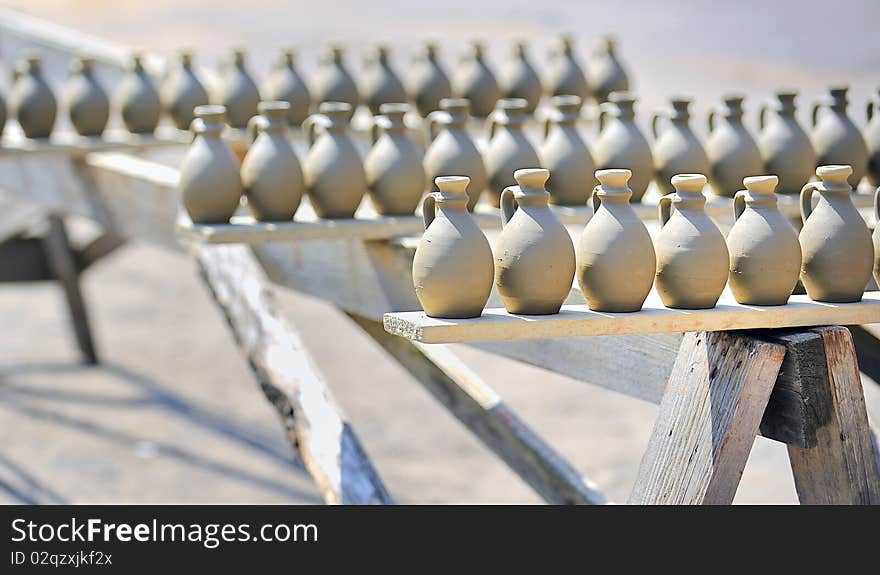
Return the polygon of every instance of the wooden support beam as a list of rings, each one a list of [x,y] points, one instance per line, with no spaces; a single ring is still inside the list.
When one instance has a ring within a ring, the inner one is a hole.
[[[785,354],[785,347],[747,335],[728,332],[704,332],[685,334],[665,391],[656,423],[629,501],[633,504],[728,504],[732,502],[768,400]]]
[[[267,397],[278,410],[287,427],[290,439],[328,504],[389,504],[392,500],[350,425],[335,403],[323,377],[314,366],[297,333],[276,313],[264,273],[246,246],[194,246],[193,251],[206,283],[227,320],[236,340],[249,361]]]
[[[349,314],[350,318],[405,368],[444,406],[464,425],[542,497],[550,504],[606,504],[606,499],[592,486],[561,456],[525,423],[500,397],[445,346],[428,346],[411,342],[386,333],[379,322]]]

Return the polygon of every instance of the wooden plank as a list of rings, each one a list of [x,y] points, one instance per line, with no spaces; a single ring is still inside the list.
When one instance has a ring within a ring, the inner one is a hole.
[[[535,433],[498,395],[445,346],[427,346],[395,337],[385,332],[379,322],[349,314],[349,317],[415,377],[436,399],[542,497],[550,504],[606,504],[606,499],[563,458]]]
[[[649,444],[641,463],[629,504],[728,504],[732,502],[768,400],[785,354],[785,347],[745,335],[726,332],[686,334],[668,382]]]
[[[125,130],[117,129],[108,130],[101,136],[81,136],[73,132],[54,132],[49,140],[41,140],[27,139],[18,131],[13,128],[8,132],[4,132],[0,156],[19,156],[26,155],[30,157],[48,155],[69,155],[75,157],[80,157],[92,152],[140,152],[157,149],[187,146],[191,143],[193,137],[191,133],[168,126],[162,126],[153,134],[133,134]]]
[[[193,252],[204,278],[243,352],[247,357],[268,399],[275,405],[288,428],[292,442],[328,504],[386,504],[392,501],[349,423],[336,405],[322,375],[318,372],[297,333],[275,312],[270,289],[259,266],[246,246],[193,246]]]
[[[869,426],[854,345],[849,331],[842,327],[834,326],[815,329],[823,341],[827,368],[827,377],[823,383],[827,388],[827,399],[814,406],[826,423],[817,429],[816,445],[806,448],[789,445],[788,450],[799,499],[804,504],[880,504],[880,473]]]

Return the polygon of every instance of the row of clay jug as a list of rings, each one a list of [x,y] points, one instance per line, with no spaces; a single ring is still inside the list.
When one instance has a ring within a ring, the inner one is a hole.
[[[518,185],[506,188],[501,197],[503,229],[493,251],[482,232],[466,211],[468,178],[455,176],[437,178],[438,192],[429,196],[423,205],[426,230],[416,252],[413,265],[414,288],[427,316],[453,318],[479,317],[494,285],[510,314],[557,314],[576,277],[590,310],[622,313],[640,311],[653,285],[666,307],[684,309],[714,308],[728,281],[736,301],[746,305],[774,306],[786,304],[800,277],[811,299],[826,302],[859,302],[872,273],[880,276],[880,231],[872,236],[850,197],[852,190],[846,179],[853,173],[850,166],[822,166],[816,172],[821,181],[807,184],[801,192],[804,225],[799,235],[779,210],[774,192],[779,180],[776,176],[746,177],[745,188],[735,194],[733,226],[726,239],[704,210],[706,199],[702,192],[708,180],[703,174],[682,174],[671,177],[675,191],[662,197],[659,206],[661,229],[654,241],[630,204],[629,169],[599,170],[595,175],[600,183],[593,192],[594,215],[585,226],[576,249],[564,227],[548,207],[549,194],[545,187],[550,175],[546,169],[522,169],[513,174]],[[816,210],[812,210],[812,192],[822,194]]]

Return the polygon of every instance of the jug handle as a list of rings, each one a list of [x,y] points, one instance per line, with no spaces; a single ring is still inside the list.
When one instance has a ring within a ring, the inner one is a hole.
[[[440,110],[435,110],[428,114],[425,120],[426,132],[428,143],[432,143],[436,138],[439,132],[438,126],[441,121],[441,115],[446,113]]]
[[[312,114],[303,120],[301,127],[302,130],[306,132],[310,148],[314,144],[316,137],[316,131],[319,126],[324,123],[325,116],[322,114]]]
[[[708,115],[708,132],[711,134],[714,130],[715,124],[714,119],[715,121],[715,110],[711,110]]]
[[[671,215],[672,201],[675,196],[675,192],[664,195],[660,198],[658,202],[659,215],[661,228],[667,223]]]
[[[874,107],[874,101],[873,100],[869,101],[868,100],[866,111],[867,121],[869,122],[871,121],[873,117]]]
[[[874,197],[874,206],[875,226],[876,228],[877,222],[880,222],[880,187],[879,185],[875,192]]]
[[[818,114],[823,104],[822,102],[816,102],[812,108],[811,119],[811,124],[814,128],[817,124],[818,118]]]
[[[800,194],[801,211],[802,221],[806,222],[813,210],[812,205],[812,194],[814,190],[818,189],[818,184],[815,182],[810,182],[803,187]]]
[[[611,106],[609,102],[604,102],[599,105],[598,126],[598,135],[604,130],[605,124],[605,117],[610,112]]]
[[[552,118],[548,115],[543,122],[543,140],[546,140],[549,134],[552,122]]]
[[[664,117],[662,113],[658,112],[652,116],[651,125],[651,130],[655,140],[659,138],[658,125],[658,121]]]
[[[596,193],[600,186],[594,186],[591,196],[591,201],[593,209],[593,215],[597,212],[601,204],[601,200]]]
[[[767,104],[762,104],[759,113],[758,121],[759,129],[763,130],[765,126],[765,117],[767,109]]]
[[[488,131],[488,140],[491,140],[494,136],[495,132],[498,122],[495,110],[489,114],[486,120],[486,124]]]
[[[734,217],[735,221],[738,220],[743,213],[745,209],[746,205],[745,203],[747,191],[745,190],[740,190],[735,194],[733,203],[734,213]]]
[[[376,115],[378,116],[374,116],[370,131],[371,144],[375,145],[380,136],[380,129],[387,125],[387,117],[380,115]]]
[[[426,195],[422,203],[422,213],[425,231],[427,230],[431,223],[434,221],[436,213],[435,207],[436,201],[434,194],[431,193]]]
[[[515,190],[520,188],[517,186],[511,186],[503,189],[500,199],[500,205],[502,213],[502,230],[513,216],[517,208],[517,204],[514,195]]]

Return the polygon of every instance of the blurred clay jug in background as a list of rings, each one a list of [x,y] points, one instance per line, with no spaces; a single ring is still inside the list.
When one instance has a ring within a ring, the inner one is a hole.
[[[193,70],[193,57],[190,51],[181,51],[178,64],[162,84],[160,97],[163,110],[171,119],[176,128],[182,130],[188,130],[195,116],[193,112],[195,108],[209,103],[208,93]]]
[[[584,71],[578,62],[574,54],[573,39],[569,36],[562,36],[561,45],[556,52],[552,53],[548,63],[549,69],[546,85],[547,92],[550,96],[565,95],[575,95],[581,98],[582,103],[591,95]]]
[[[257,109],[260,99],[260,95],[257,87],[246,67],[246,56],[244,51],[236,48],[233,52],[233,61],[225,66],[220,79],[215,87],[216,92],[212,97],[213,103],[225,106],[229,125],[234,128],[241,129],[246,128],[250,118],[257,114]]]
[[[504,65],[501,76],[501,90],[504,98],[521,98],[527,101],[526,113],[533,114],[539,103],[542,95],[542,86],[538,75],[527,56],[527,47],[525,42],[520,41],[515,44],[513,58]]]
[[[360,156],[348,132],[349,120],[351,116],[351,105],[343,102],[324,102],[319,107],[319,113],[310,116],[303,122],[303,127],[308,136],[310,147],[304,163],[305,182],[311,202],[317,215],[322,218],[352,218],[366,192],[366,177]]]
[[[538,150],[542,166],[550,171],[550,179],[546,186],[550,194],[550,202],[557,205],[586,205],[593,183],[594,163],[589,149],[578,131],[576,124],[580,114],[581,100],[576,96],[554,96],[551,101],[555,109],[545,122],[544,139]]]
[[[709,160],[700,142],[689,126],[689,107],[692,100],[684,98],[673,98],[671,110],[656,113],[652,119],[652,130],[655,140],[653,151],[655,170],[655,180],[660,191],[664,195],[672,192],[671,178],[678,174],[706,174],[710,172]],[[668,120],[663,130],[659,129],[658,121],[664,118]]]
[[[384,46],[377,46],[374,53],[366,60],[362,78],[361,96],[373,115],[379,114],[381,105],[387,103],[407,103],[407,95],[403,84],[390,65],[388,48]]]
[[[467,129],[469,114],[469,101],[465,99],[445,99],[440,102],[441,110],[433,112],[426,119],[429,144],[424,157],[423,164],[428,191],[435,191],[433,184],[436,178],[443,175],[454,174],[467,176],[470,180],[467,192],[469,197],[468,208],[472,212],[481,195],[488,185],[488,178],[482,156],[476,146]]]
[[[725,96],[723,105],[710,112],[708,117],[709,137],[706,146],[706,152],[711,165],[710,184],[715,194],[731,198],[741,189],[744,178],[764,172],[764,165],[758,146],[743,124],[743,96]]]
[[[727,282],[729,269],[729,255],[723,234],[705,212],[706,197],[701,193],[708,180],[703,174],[680,174],[672,177],[671,182],[676,192],[664,196],[660,199],[659,210],[661,229],[656,238],[655,245],[657,261],[656,289],[666,307],[683,309],[699,309],[714,308]]]
[[[439,110],[441,100],[451,97],[452,93],[451,83],[438,58],[436,45],[430,42],[423,45],[412,66],[412,74],[409,84],[409,93],[414,101],[419,114],[424,118],[434,111]]]
[[[130,133],[145,134],[153,133],[159,123],[161,115],[161,103],[160,96],[150,77],[144,68],[142,57],[134,54],[131,66],[120,87],[117,98],[124,124]]]
[[[295,67],[295,53],[291,50],[284,50],[278,63],[261,91],[261,96],[268,101],[283,101],[288,102],[287,123],[292,126],[299,126],[308,115],[311,101],[310,94],[306,83]]]
[[[454,92],[457,98],[467,98],[470,102],[470,110],[473,117],[485,118],[492,112],[501,95],[501,90],[495,77],[484,58],[483,44],[473,41],[470,54],[463,58],[454,76]]]
[[[85,136],[100,136],[103,132],[109,119],[110,105],[109,98],[96,77],[94,67],[95,59],[90,57],[75,58],[71,66],[71,75],[65,88],[65,99],[71,123],[78,134]]]
[[[873,186],[880,186],[880,113],[875,113],[878,102],[872,100],[867,103],[867,118],[868,124],[865,131],[865,138],[869,153],[868,172],[869,183]]]
[[[778,176],[779,182],[776,193],[785,194],[799,194],[801,189],[812,177],[816,163],[816,156],[809,138],[797,121],[795,101],[797,93],[792,91],[782,91],[776,93],[776,101],[761,108],[759,119],[760,134],[758,140],[758,144],[765,166],[766,172]],[[767,115],[769,109],[772,113],[768,119]]]
[[[192,125],[195,136],[194,140],[184,157],[180,169],[180,190],[182,202],[193,223],[227,223],[239,206],[243,191],[237,160],[220,136],[224,129],[224,110],[222,106],[207,105],[197,107],[194,112],[196,117]]]
[[[305,189],[303,173],[300,164],[288,139],[288,129],[287,116],[290,105],[285,101],[268,101],[259,103],[258,111],[263,120],[259,125],[257,137],[246,153],[240,171],[245,194],[248,200],[248,207],[256,219],[262,221],[287,221],[292,219],[300,204]]]
[[[325,102],[340,102],[349,104],[350,108],[347,119],[350,120],[359,103],[359,96],[356,84],[343,61],[344,51],[341,46],[331,46],[322,58],[313,89],[313,101],[318,105]]]
[[[422,151],[416,142],[408,135],[403,119],[410,108],[408,104],[397,104],[387,103],[380,107],[381,115],[375,117],[376,129],[380,132],[366,158],[365,165],[366,180],[372,202],[379,214],[386,215],[413,215],[425,189],[425,175]]]
[[[597,169],[604,170],[617,168],[630,170],[633,175],[629,178],[630,202],[640,202],[654,176],[654,164],[650,145],[635,122],[634,113],[635,96],[628,92],[613,92],[608,97],[609,101],[600,105],[599,126],[599,135],[592,151]]]
[[[415,292],[427,316],[445,318],[462,318],[479,317],[488,300],[493,284],[494,265],[492,251],[486,238],[467,210],[468,196],[466,192],[469,178],[461,176],[445,176],[436,178],[435,184],[439,191],[428,195],[422,205],[425,230],[414,255],[412,273]]]
[[[611,38],[605,38],[602,44],[593,56],[588,67],[588,82],[594,98],[599,103],[607,101],[609,95],[613,92],[628,91],[630,83],[627,74],[616,53],[616,42]]]
[[[631,190],[626,186],[632,172],[627,169],[598,170],[595,175],[601,184],[593,190],[592,199],[595,212],[584,228],[577,247],[577,275],[579,286],[591,310],[608,312],[632,312],[640,310],[653,285],[656,269],[656,258],[651,238],[644,224],[630,204]]]
[[[495,245],[495,284],[508,312],[516,314],[541,315],[558,313],[571,288],[575,270],[575,253],[569,234],[548,206],[550,196],[544,187],[551,174],[545,169],[518,169],[513,175],[518,185],[509,187],[502,192],[501,199],[503,229]]]
[[[872,273],[874,256],[872,238],[865,222],[852,201],[851,194],[852,168],[847,165],[819,166],[815,173],[822,181],[806,183],[801,193],[801,212],[804,223],[799,236],[803,257],[801,279],[810,298],[817,301],[842,303],[860,301]],[[818,191],[822,197],[814,210],[811,200],[813,191]]]
[[[873,277],[880,286],[880,226],[875,224],[875,227],[872,236],[874,252]],[[874,199],[874,212],[875,222],[880,222],[880,186],[875,190]]]
[[[817,156],[817,166],[836,165],[848,165],[852,167],[852,174],[848,183],[856,190],[867,170],[868,160],[868,152],[866,144],[859,130],[847,115],[848,102],[847,97],[848,87],[837,87],[829,89],[829,97],[815,104],[812,113],[812,130],[810,137]]]
[[[14,80],[10,95],[9,102],[12,116],[16,118],[27,138],[48,138],[54,126],[57,112],[57,101],[48,84],[42,75],[41,60],[39,56],[33,55],[16,65]]]
[[[488,119],[489,142],[484,154],[484,160],[489,180],[489,199],[491,206],[500,207],[500,197],[503,189],[515,183],[513,175],[516,170],[540,165],[539,157],[523,130],[527,102],[522,99],[503,99],[498,101],[496,109]]]
[[[801,253],[797,233],[788,220],[779,210],[774,190],[779,178],[771,175],[747,177],[743,182],[746,188],[737,192],[734,199],[734,212],[735,222],[727,237],[727,244],[730,258],[729,283],[736,301],[742,304],[771,306],[785,304],[797,284],[801,266]]]

